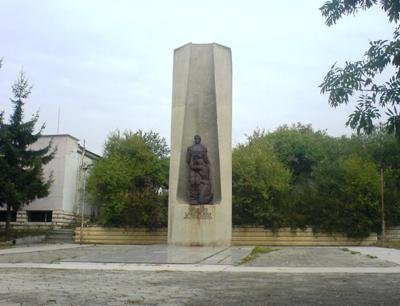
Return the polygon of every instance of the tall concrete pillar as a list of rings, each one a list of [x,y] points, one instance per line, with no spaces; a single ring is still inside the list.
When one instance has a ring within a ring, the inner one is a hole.
[[[231,241],[232,227],[232,163],[231,159],[232,101],[232,65],[230,48],[217,44],[194,44],[190,43],[174,50],[172,118],[171,125],[171,149],[169,191],[169,209],[168,240],[170,244],[193,246],[210,246],[229,245]],[[211,190],[214,198],[210,203],[197,205],[189,204],[190,192],[189,174],[190,170],[187,161],[187,151],[189,146],[193,145],[193,138],[196,134],[201,136],[201,144],[207,147],[207,152],[209,163]]]

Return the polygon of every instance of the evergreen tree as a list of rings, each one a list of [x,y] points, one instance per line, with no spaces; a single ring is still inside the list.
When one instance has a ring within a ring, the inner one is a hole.
[[[54,156],[54,151],[50,152],[51,143],[42,149],[37,150],[33,150],[31,146],[39,139],[44,128],[44,124],[40,127],[38,132],[35,132],[35,126],[38,120],[38,114],[34,115],[29,121],[24,122],[23,106],[31,91],[31,87],[23,72],[12,86],[13,97],[11,101],[14,106],[14,111],[10,118],[9,123],[5,123],[3,111],[0,116],[0,206],[5,206],[7,210],[7,214],[5,230],[8,237],[10,234],[10,225],[12,212],[16,212],[23,206],[28,204],[35,199],[47,196],[53,178],[45,180],[43,174],[43,165],[47,164]]]

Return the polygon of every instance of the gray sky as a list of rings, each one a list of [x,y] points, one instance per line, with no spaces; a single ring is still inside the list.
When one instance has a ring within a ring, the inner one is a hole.
[[[11,84],[23,68],[34,87],[25,109],[28,117],[39,109],[41,122],[46,122],[46,134],[56,134],[58,107],[61,111],[60,133],[67,133],[85,141],[89,150],[100,153],[106,136],[114,129],[151,130],[158,132],[170,142],[170,121],[173,50],[189,42],[198,43],[216,42],[231,48],[233,59],[233,143],[243,142],[246,134],[250,134],[257,127],[272,130],[281,125],[299,122],[312,124],[314,128],[327,130],[329,134],[336,136],[351,133],[344,125],[352,106],[333,109],[328,106],[326,96],[320,95],[318,86],[333,63],[359,59],[368,46],[368,40],[391,38],[392,26],[388,24],[386,16],[377,8],[342,20],[335,26],[327,28],[318,8],[326,1],[312,0],[284,1],[216,1],[153,0],[141,1],[44,1],[0,0],[0,55],[3,59],[3,67],[0,71],[0,108],[10,113]]]

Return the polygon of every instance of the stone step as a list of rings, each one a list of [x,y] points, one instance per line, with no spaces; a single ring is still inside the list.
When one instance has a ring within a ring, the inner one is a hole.
[[[73,240],[57,239],[48,239],[47,238],[46,243],[52,243],[50,244],[55,243],[75,243],[75,241]]]
[[[74,237],[70,235],[60,235],[50,234],[52,235],[48,235],[46,239],[68,239],[66,240],[70,239],[74,239]]]
[[[71,234],[74,233],[74,229],[55,229],[50,232],[52,233],[67,233]]]
[[[74,241],[74,231],[71,229],[56,229],[58,230],[54,230],[49,233],[46,238],[46,242],[51,243],[73,243]]]

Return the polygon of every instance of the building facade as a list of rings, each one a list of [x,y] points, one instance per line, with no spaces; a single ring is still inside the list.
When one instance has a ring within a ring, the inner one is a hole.
[[[32,149],[40,149],[51,143],[51,147],[56,150],[54,158],[44,167],[44,174],[47,179],[52,175],[53,180],[48,197],[38,199],[25,206],[19,211],[12,216],[12,226],[15,228],[38,227],[48,227],[59,228],[68,226],[74,223],[83,215],[87,218],[95,213],[95,209],[87,204],[85,198],[85,187],[87,175],[94,160],[98,159],[101,156],[89,151],[80,145],[78,139],[68,134],[61,135],[43,135],[32,147]],[[4,223],[5,219],[5,207],[0,208],[0,224]]]

